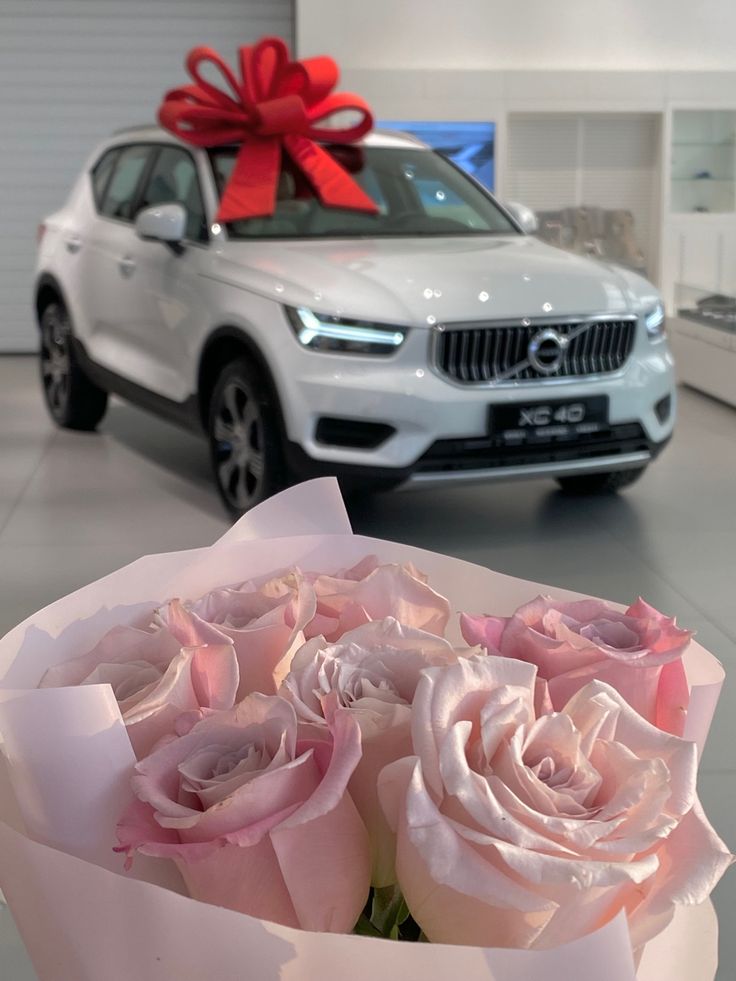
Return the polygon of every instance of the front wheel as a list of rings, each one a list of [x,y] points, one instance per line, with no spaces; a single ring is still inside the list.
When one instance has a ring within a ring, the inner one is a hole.
[[[67,311],[61,302],[57,301],[47,305],[43,311],[40,320],[41,336],[40,359],[40,370],[44,397],[49,413],[58,425],[65,428],[87,431],[94,430],[104,415],[107,407],[108,394],[92,382],[84,373],[75,358],[72,343],[71,325]]]
[[[564,477],[556,478],[560,488],[566,493],[573,495],[589,495],[614,493],[631,485],[644,474],[646,467],[642,467],[625,470],[603,473]]]
[[[212,465],[219,493],[229,513],[234,517],[238,517],[285,486],[280,431],[277,420],[277,411],[264,386],[248,360],[239,359],[226,366],[218,378],[210,401],[208,430]]]

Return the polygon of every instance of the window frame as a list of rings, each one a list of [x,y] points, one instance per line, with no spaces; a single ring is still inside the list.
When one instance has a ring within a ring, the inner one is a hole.
[[[133,148],[148,148],[148,156],[139,176],[131,198],[131,211],[135,211],[135,206],[139,200],[142,184],[146,179],[155,155],[150,151],[158,145],[152,141],[136,141],[116,144],[106,149],[90,171],[90,178],[92,178],[94,170],[109,151],[117,150],[117,158],[105,185],[105,189],[100,205],[95,200],[95,208],[97,216],[101,219],[129,225],[134,224],[134,219],[108,215],[101,210],[118,166],[120,157],[126,150]]]
[[[119,157],[124,150],[136,147],[148,148],[149,154],[138,180],[131,199],[131,213],[136,216],[139,211],[144,189],[147,185],[161,150],[173,147],[188,155],[193,165],[202,204],[206,238],[201,240],[187,238],[183,239],[187,244],[200,247],[208,247],[211,241],[210,224],[200,171],[195,155],[185,146],[176,142],[166,142],[150,140],[136,140],[115,144],[106,148],[95,161],[88,173],[96,215],[99,219],[129,226],[135,225],[135,218],[124,218],[103,214],[101,208],[118,164],[116,160],[107,179],[100,204],[94,195],[94,172],[107,155],[114,152]]]
[[[117,165],[117,160],[122,148],[120,145],[113,145],[104,151],[97,159],[90,169],[89,173],[91,190],[96,212],[101,215],[100,209],[101,204],[104,200],[111,180]],[[98,170],[109,156],[113,158],[113,163],[102,188],[99,201],[95,189],[95,177]]]
[[[175,142],[155,142],[151,144],[155,149],[148,164],[144,169],[142,179],[135,192],[133,211],[136,216],[141,209],[144,191],[147,187],[162,151],[169,149],[175,149],[188,157],[192,164],[201,202],[205,236],[201,239],[192,239],[186,236],[182,241],[192,245],[206,247],[211,241],[210,226],[200,174],[195,156],[187,147]],[[135,217],[131,221],[135,223]]]

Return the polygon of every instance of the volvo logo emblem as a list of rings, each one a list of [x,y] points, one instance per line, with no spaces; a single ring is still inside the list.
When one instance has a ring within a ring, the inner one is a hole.
[[[552,328],[547,328],[534,335],[528,345],[527,354],[530,365],[539,373],[545,375],[554,374],[561,366],[564,360],[569,341],[569,339]]]

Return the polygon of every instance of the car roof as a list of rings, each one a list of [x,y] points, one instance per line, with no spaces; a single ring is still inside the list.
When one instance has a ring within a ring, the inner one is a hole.
[[[107,142],[108,146],[135,141],[152,141],[186,145],[185,141],[179,139],[168,131],[158,126],[145,124],[116,130],[111,138]],[[359,143],[366,146],[399,148],[404,147],[411,147],[417,149],[430,149],[427,145],[410,134],[390,130],[376,129],[366,135]]]

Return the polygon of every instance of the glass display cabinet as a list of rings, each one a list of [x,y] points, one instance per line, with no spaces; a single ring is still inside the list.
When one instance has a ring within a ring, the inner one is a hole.
[[[671,211],[675,213],[730,213],[736,211],[736,110],[688,110],[673,111],[671,171]]]

